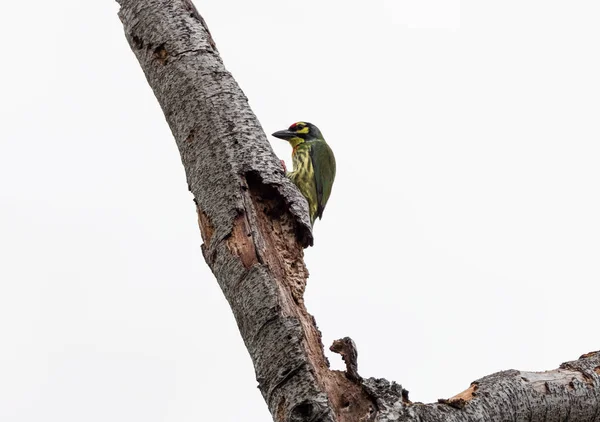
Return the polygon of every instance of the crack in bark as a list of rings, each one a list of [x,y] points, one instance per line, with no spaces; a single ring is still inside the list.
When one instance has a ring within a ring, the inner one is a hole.
[[[190,53],[206,53],[211,54],[214,52],[210,50],[203,48],[196,48],[192,49],[189,49],[174,53],[172,53],[170,57],[177,58],[181,56],[186,55]]]
[[[270,401],[274,392],[285,383],[290,380],[293,376],[300,372],[308,364],[305,362],[303,362],[294,368],[285,370],[279,375],[279,380],[276,380],[271,386],[266,394],[268,403]]]

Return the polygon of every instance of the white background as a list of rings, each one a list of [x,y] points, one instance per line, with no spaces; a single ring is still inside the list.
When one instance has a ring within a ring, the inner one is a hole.
[[[599,348],[598,321],[600,234],[600,114],[599,3],[544,1],[390,0],[354,1],[196,0],[228,67],[242,87],[267,134],[303,119],[318,125],[336,153],[339,173],[323,220],[315,224],[315,246],[305,252],[311,274],[305,299],[329,346],[334,338],[350,335],[359,347],[359,373],[398,381],[410,391],[412,400],[428,402],[459,393],[477,378],[502,369],[545,370]],[[114,1],[9,1],[1,6],[0,151],[0,420],[9,422],[266,421],[271,419],[256,385],[253,369],[229,308],[201,255],[195,211],[174,141],[160,109],[124,36]],[[291,165],[289,145],[271,137],[275,152]],[[329,354],[333,367],[342,368],[340,358]]]

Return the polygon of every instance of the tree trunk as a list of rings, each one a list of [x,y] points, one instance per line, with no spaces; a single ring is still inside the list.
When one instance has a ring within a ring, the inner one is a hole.
[[[180,152],[190,190],[194,195],[203,242],[203,254],[230,305],[253,363],[260,389],[275,421],[499,421],[503,420],[526,421],[600,421],[600,353],[590,353],[551,372],[529,373],[511,370],[492,375],[474,382],[468,390],[450,399],[427,405],[409,402],[407,393],[398,384],[381,379],[362,379],[357,372],[356,349],[349,337],[336,341],[331,349],[343,355],[348,371],[330,371],[315,319],[306,311],[303,298],[308,273],[303,260],[303,249],[313,244],[306,200],[286,177],[243,93],[223,64],[206,24],[189,0],[117,0],[121,7],[119,14],[128,40],[162,108]]]

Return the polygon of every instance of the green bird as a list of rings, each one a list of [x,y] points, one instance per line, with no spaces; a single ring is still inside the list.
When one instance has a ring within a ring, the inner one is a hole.
[[[313,224],[317,217],[322,218],[322,214],[331,193],[336,171],[336,164],[333,152],[326,142],[318,128],[313,124],[306,122],[298,122],[291,125],[288,129],[275,132],[272,136],[288,141],[292,147],[293,171],[285,172],[308,201],[311,224]]]

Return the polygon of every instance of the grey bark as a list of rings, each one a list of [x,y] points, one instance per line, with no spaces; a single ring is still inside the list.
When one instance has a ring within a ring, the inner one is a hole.
[[[348,337],[331,347],[343,355],[348,371],[330,371],[316,323],[304,306],[303,295],[308,275],[303,259],[303,248],[313,243],[306,201],[286,177],[243,93],[223,64],[206,24],[189,0],[117,0],[121,7],[119,14],[128,40],[161,106],[179,149],[189,188],[194,196],[203,243],[203,254],[230,305],[253,363],[260,389],[274,419],[278,421],[491,421],[600,421],[600,353],[589,354],[554,371],[539,373],[505,371],[474,382],[468,390],[450,399],[434,404],[410,403],[406,389],[382,379],[364,379],[358,375],[356,347]]]

